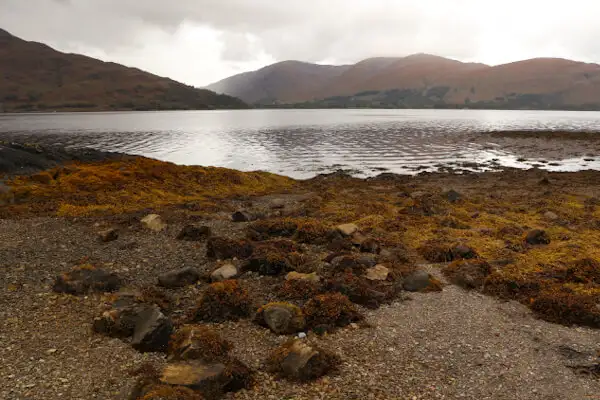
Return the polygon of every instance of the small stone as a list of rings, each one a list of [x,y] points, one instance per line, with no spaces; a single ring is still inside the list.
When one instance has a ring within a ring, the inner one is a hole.
[[[14,198],[14,194],[9,186],[5,185],[4,183],[0,182],[0,206],[5,205],[14,204],[15,199]]]
[[[46,354],[53,354],[57,352],[58,350],[54,348],[50,348],[52,349],[48,349],[46,352]]]
[[[336,230],[343,235],[348,237],[359,231],[359,227],[356,224],[350,223],[346,224],[337,225]]]
[[[163,222],[160,216],[156,214],[151,214],[144,217],[141,221],[142,225],[146,228],[150,230],[155,232],[159,232],[165,229],[167,225]]]
[[[270,207],[273,209],[281,209],[285,208],[285,201],[282,199],[275,199],[271,201]]]
[[[382,265],[377,265],[373,267],[368,269],[367,270],[365,275],[368,280],[375,281],[385,281],[387,278],[389,274],[389,269],[386,267]]]
[[[430,284],[430,274],[425,271],[417,270],[409,275],[404,279],[403,286],[404,290],[412,292],[417,292],[426,289]]]
[[[311,273],[309,274],[299,273],[295,271],[292,271],[287,274],[285,278],[288,281],[298,280],[303,281],[307,281],[317,283],[320,281],[320,277],[318,276],[316,272]]]
[[[455,259],[472,259],[477,257],[477,253],[475,250],[468,246],[464,244],[458,244],[451,249],[452,257]]]
[[[444,198],[450,202],[451,203],[455,203],[461,200],[462,199],[462,195],[456,191],[452,189],[450,189],[443,194]]]
[[[168,272],[161,275],[158,278],[159,285],[168,288],[179,288],[191,285],[197,282],[200,278],[200,274],[197,269],[189,267],[182,269]]]
[[[555,221],[559,218],[557,214],[551,211],[547,211],[544,215],[545,218],[551,221]]]
[[[211,281],[216,282],[223,281],[235,278],[238,274],[238,270],[236,266],[230,263],[227,263],[218,268],[211,273]]]
[[[544,230],[538,229],[534,229],[527,233],[525,237],[525,241],[527,244],[534,245],[546,245],[550,243],[551,241],[548,235]]]
[[[117,240],[119,236],[119,232],[118,229],[114,228],[109,228],[111,229],[104,230],[99,232],[98,235],[100,241],[105,243]]]
[[[366,253],[371,253],[376,254],[380,253],[380,247],[379,242],[374,239],[370,238],[365,240],[360,244],[360,251]]]
[[[211,228],[207,226],[200,226],[200,227],[192,225],[186,225],[180,232],[177,237],[178,240],[189,241],[199,241],[205,239],[211,235]]]
[[[247,212],[243,211],[237,211],[232,214],[231,218],[233,222],[248,222],[254,220],[253,216]]]
[[[131,344],[137,350],[143,352],[153,352],[166,351],[173,329],[173,325],[170,319],[163,314],[158,307],[145,308],[137,317],[137,321],[135,326]]]
[[[300,339],[305,339],[307,336],[305,332],[301,332],[299,333],[298,333],[297,337]]]

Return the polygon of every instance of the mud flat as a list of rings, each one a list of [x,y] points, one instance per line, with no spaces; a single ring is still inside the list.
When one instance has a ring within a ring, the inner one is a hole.
[[[300,181],[262,172],[247,173],[219,168],[186,167],[138,157],[113,157],[65,163],[27,175],[6,177],[0,196],[0,341],[0,397],[4,399],[282,399],[586,399],[600,394],[600,171],[556,173],[535,169],[484,173],[397,175],[386,173],[370,179],[356,179],[342,172]]]
[[[539,162],[558,161],[566,159],[581,158],[581,165],[588,161],[598,161],[600,157],[600,132],[575,132],[553,131],[497,131],[473,135],[469,135],[469,141],[488,146],[488,148],[501,150],[529,160]]]

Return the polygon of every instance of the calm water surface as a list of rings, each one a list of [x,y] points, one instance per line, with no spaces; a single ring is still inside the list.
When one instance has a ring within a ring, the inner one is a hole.
[[[522,166],[510,151],[467,141],[465,135],[489,130],[548,129],[600,131],[600,112],[590,112],[442,110],[246,110],[238,111],[67,113],[16,115],[12,114],[0,115],[0,138],[58,143],[66,146],[85,147],[143,155],[180,164],[221,166],[243,170],[264,170],[301,178],[338,169],[352,169],[359,175],[371,175],[384,171],[412,173],[418,170],[433,170],[437,167],[455,162],[485,163],[491,160],[506,166]],[[578,169],[578,160],[565,160],[566,169]],[[600,160],[591,166],[600,166]]]

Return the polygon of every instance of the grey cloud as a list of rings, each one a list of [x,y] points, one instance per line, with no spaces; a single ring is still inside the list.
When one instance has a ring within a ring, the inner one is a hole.
[[[514,60],[520,57],[542,56],[545,52],[585,60],[600,61],[600,25],[595,22],[600,6],[587,0],[571,0],[568,5],[558,0],[506,0],[492,3],[475,0],[179,0],[0,0],[0,26],[19,36],[48,43],[62,49],[89,49],[90,53],[103,53],[109,58],[131,53],[127,59],[143,60],[141,67],[152,70],[160,64],[161,73],[168,69],[152,49],[170,48],[174,62],[185,62],[189,44],[181,34],[190,27],[209,29],[216,33],[205,37],[219,43],[198,42],[198,49],[219,47],[213,58],[203,60],[212,77],[219,70],[236,70],[249,63],[253,65],[265,54],[274,60],[297,59],[307,61],[333,60],[339,62],[354,62],[367,57],[403,55],[419,52],[426,52],[462,59],[489,62]]]

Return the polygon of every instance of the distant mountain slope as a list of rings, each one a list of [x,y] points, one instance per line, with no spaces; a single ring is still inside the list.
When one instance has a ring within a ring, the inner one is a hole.
[[[191,109],[232,108],[246,108],[246,104],[239,99],[226,95],[220,95],[205,89],[197,89],[169,79],[161,77],[133,68],[129,68],[118,64],[105,62],[81,55],[61,53],[43,44],[25,41],[0,29],[0,108],[9,111],[86,110],[90,111],[103,110]]]
[[[318,78],[305,74],[297,74],[290,67],[294,62],[275,64],[257,71],[243,74],[243,79],[238,75],[209,86],[212,90],[237,96],[252,103],[270,104],[303,103],[308,106],[421,107],[540,108],[600,109],[600,65],[560,59],[544,58],[522,61],[493,67],[482,64],[466,63],[426,54],[418,54],[405,57],[368,59],[351,66],[329,67],[330,75],[319,74]],[[272,90],[269,97],[259,94],[266,83],[276,78],[278,90]],[[305,70],[322,66],[302,63]]]
[[[327,84],[344,72],[349,67],[311,64],[297,61],[284,61],[266,67],[254,72],[243,73],[208,86],[207,88],[218,93],[226,93],[240,98],[249,103],[266,102],[271,102],[283,99],[290,102],[302,101],[309,98],[325,84]]]

